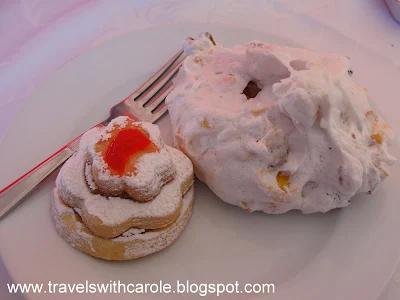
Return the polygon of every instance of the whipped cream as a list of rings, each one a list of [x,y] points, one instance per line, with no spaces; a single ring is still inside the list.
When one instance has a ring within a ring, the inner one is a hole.
[[[349,205],[351,198],[358,193],[372,193],[389,174],[387,167],[397,160],[387,152],[394,138],[391,129],[371,107],[368,102],[367,90],[358,86],[351,77],[351,62],[347,57],[334,54],[315,53],[307,49],[292,48],[255,41],[229,48],[213,43],[205,33],[197,39],[187,39],[184,44],[185,51],[188,55],[174,82],[175,87],[166,100],[171,119],[176,146],[191,158],[198,178],[206,183],[215,194],[228,203],[239,206],[250,212],[258,210],[270,213],[283,213],[295,208],[305,213],[324,212]],[[253,98],[248,99],[243,92],[250,81],[254,83],[262,90]]]

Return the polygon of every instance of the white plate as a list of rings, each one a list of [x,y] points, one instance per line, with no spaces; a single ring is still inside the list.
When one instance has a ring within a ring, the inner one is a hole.
[[[400,21],[400,5],[399,1],[395,0],[386,0],[386,2],[389,8],[390,9],[393,16],[399,23]]]
[[[400,174],[398,166],[374,196],[358,196],[350,207],[325,214],[304,215],[294,212],[278,216],[259,213],[248,214],[217,199],[203,184],[196,182],[196,203],[192,218],[183,234],[172,246],[157,254],[131,262],[108,262],[92,258],[70,247],[55,231],[49,215],[49,201],[55,178],[54,173],[14,211],[0,222],[0,253],[13,279],[20,283],[51,282],[62,283],[76,283],[88,281],[98,283],[120,280],[126,283],[152,283],[161,280],[174,285],[177,280],[199,283],[274,283],[276,287],[275,298],[268,295],[267,299],[322,299],[327,300],[360,299],[377,299],[391,275],[397,262],[400,246],[398,235],[400,203],[398,199],[400,187],[396,180]],[[248,29],[236,29],[214,25],[187,25],[153,29],[117,38],[76,58],[57,71],[26,103],[13,122],[3,140],[0,148],[1,186],[6,184],[53,152],[79,133],[105,118],[110,107],[130,93],[178,49],[183,38],[206,30],[211,31],[217,41],[228,46],[254,39],[290,45],[307,44],[318,50],[330,50],[351,56],[354,64],[354,77],[361,85],[369,87],[371,96],[378,102],[379,109],[399,135],[400,129],[395,103],[399,72],[387,62],[327,28],[323,28],[322,34],[305,39],[304,35],[299,35],[291,40]],[[111,297],[99,294],[52,295],[55,299],[107,299]],[[171,142],[168,116],[158,122],[166,139]],[[262,295],[238,294],[235,299],[261,299]],[[113,299],[133,299],[133,294],[114,295]],[[30,294],[27,299],[44,299],[46,295]],[[153,299],[156,295],[146,294],[139,299]],[[234,295],[224,294],[220,299],[231,299]],[[392,151],[399,157],[397,145]],[[175,300],[175,295],[164,296]]]

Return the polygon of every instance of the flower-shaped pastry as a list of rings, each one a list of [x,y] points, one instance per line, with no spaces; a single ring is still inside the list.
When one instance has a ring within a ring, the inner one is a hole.
[[[161,138],[158,126],[147,123],[135,122],[127,117],[118,117],[111,122],[108,126],[96,134],[93,141],[87,145],[87,163],[85,169],[86,179],[93,191],[99,191],[103,194],[113,196],[117,196],[126,194],[134,200],[142,202],[150,201],[157,195],[163,185],[174,178],[176,171],[171,159]]]

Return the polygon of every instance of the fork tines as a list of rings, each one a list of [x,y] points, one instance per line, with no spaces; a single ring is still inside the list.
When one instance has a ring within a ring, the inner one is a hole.
[[[172,58],[151,77],[135,92],[135,100],[138,101],[139,97],[143,105],[149,101],[151,97],[167,83],[176,73],[181,65],[183,61],[186,56],[184,53],[183,49],[179,50]]]
[[[131,95],[122,102],[114,106],[111,110],[111,116],[105,121],[105,125],[114,118],[121,115],[126,115],[138,119],[142,121],[153,122],[160,118],[167,110],[164,99],[172,91],[173,87],[172,79],[176,75],[186,56],[182,48],[163,66],[141,86]]]

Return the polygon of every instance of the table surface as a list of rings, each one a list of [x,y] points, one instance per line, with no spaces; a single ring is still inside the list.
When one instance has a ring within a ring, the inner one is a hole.
[[[166,24],[192,22],[210,22],[234,25],[237,20],[246,16],[261,3],[257,0],[233,0],[229,1],[197,0],[147,0],[125,1],[121,0],[111,1],[83,0],[2,0],[0,4],[0,28],[2,45],[0,52],[0,142],[4,134],[6,128],[25,100],[44,80],[67,61],[86,50],[114,37],[134,31]],[[335,29],[364,46],[389,59],[400,68],[400,24],[394,20],[384,0],[302,0],[298,1],[286,0],[272,0],[262,6],[266,13],[273,13],[278,5],[307,16]],[[379,300],[400,300],[400,265],[392,279]],[[0,258],[0,299],[8,300],[23,299],[18,295],[9,295],[5,284],[11,280]],[[257,23],[262,27],[262,20],[250,20]],[[25,68],[35,71],[24,72]],[[38,55],[43,59],[37,62]],[[167,13],[172,11],[181,13]],[[36,60],[30,58],[34,56]]]

